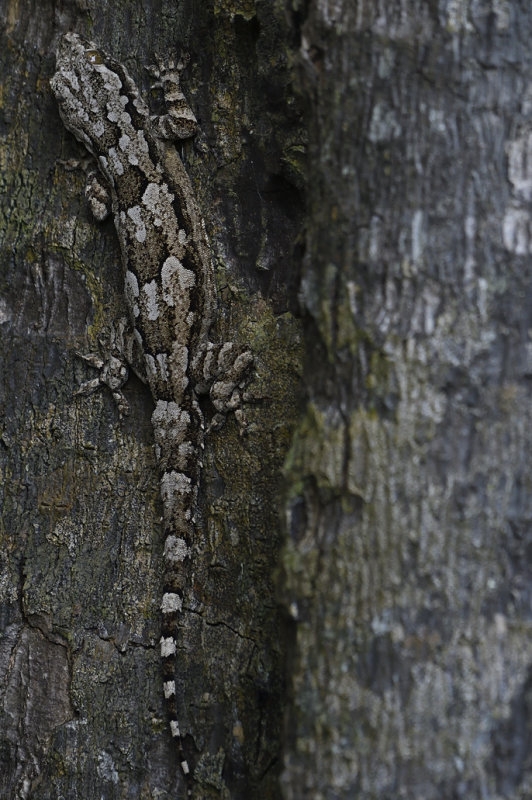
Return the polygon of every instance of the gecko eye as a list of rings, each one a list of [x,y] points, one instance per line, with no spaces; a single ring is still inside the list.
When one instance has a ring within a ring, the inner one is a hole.
[[[85,56],[90,63],[97,64],[103,64],[102,54],[98,51],[93,49],[85,50]]]

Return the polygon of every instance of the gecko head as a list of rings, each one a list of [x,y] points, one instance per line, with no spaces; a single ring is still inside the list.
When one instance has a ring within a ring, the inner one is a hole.
[[[132,122],[128,110],[143,114],[136,88],[125,68],[92,42],[75,33],[68,33],[62,37],[57,52],[56,71],[50,81],[50,85],[59,105],[60,114],[66,127],[95,155],[99,155],[112,145],[118,127],[124,128]],[[125,107],[135,101],[135,109]]]

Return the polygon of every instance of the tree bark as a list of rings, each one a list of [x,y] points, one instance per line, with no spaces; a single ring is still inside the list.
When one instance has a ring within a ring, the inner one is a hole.
[[[531,501],[530,334],[532,85],[529,80],[532,9],[516,0],[439,0],[283,0],[141,1],[126,4],[0,0],[2,79],[0,101],[0,354],[0,798],[182,798],[182,780],[165,721],[158,650],[163,538],[147,389],[133,376],[126,387],[132,413],[121,421],[109,393],[73,397],[91,371],[75,354],[105,347],[112,320],[125,312],[118,245],[112,223],[95,224],[83,199],[84,172],[64,164],[84,154],[60,122],[48,84],[59,34],[73,29],[93,39],[124,62],[147,97],[146,64],[191,53],[184,89],[200,121],[201,134],[181,151],[205,218],[220,287],[217,334],[247,343],[256,358],[245,438],[232,419],[207,442],[193,575],[202,606],[183,615],[177,678],[183,730],[196,749],[195,798],[525,799],[532,796],[530,698]]]
[[[184,798],[183,780],[165,715],[159,651],[163,532],[150,420],[153,402],[145,386],[133,376],[125,386],[131,414],[122,421],[108,391],[76,398],[77,387],[95,374],[77,354],[108,349],[110,326],[125,310],[118,242],[112,221],[96,224],[84,198],[83,150],[62,126],[48,82],[54,71],[54,51],[60,35],[70,29],[89,37],[124,63],[157,111],[161,98],[150,93],[146,68],[156,57],[176,61],[182,49],[192,56],[182,84],[200,122],[201,134],[181,150],[206,221],[220,290],[215,336],[247,344],[256,358],[249,390],[257,400],[246,408],[247,434],[240,437],[234,418],[207,439],[193,564],[195,607],[186,601],[178,639],[178,688],[181,730],[194,751],[194,798],[280,798],[279,776],[284,685],[283,625],[272,574],[280,546],[281,468],[297,414],[302,355],[300,324],[294,317],[297,264],[295,240],[303,219],[301,117],[294,104],[287,75],[287,24],[283,7],[261,2],[210,2],[61,3],[0,0],[2,35],[1,179],[0,386],[0,464],[2,485],[0,593],[0,798]]]
[[[285,470],[290,484],[288,540],[283,554],[285,599],[294,620],[291,667],[292,686],[282,784],[286,800],[298,798],[523,798],[532,796],[530,698],[532,651],[530,636],[532,454],[530,417],[531,339],[530,148],[532,125],[530,65],[531,6],[517,2],[317,1],[297,4],[303,90],[310,97],[309,210],[301,297],[305,312],[307,410],[296,432]]]

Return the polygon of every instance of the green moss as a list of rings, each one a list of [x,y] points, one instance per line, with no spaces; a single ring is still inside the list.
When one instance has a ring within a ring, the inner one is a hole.
[[[247,20],[251,19],[256,15],[255,0],[215,0],[214,5],[214,15],[225,15],[231,17],[237,15],[242,17]]]

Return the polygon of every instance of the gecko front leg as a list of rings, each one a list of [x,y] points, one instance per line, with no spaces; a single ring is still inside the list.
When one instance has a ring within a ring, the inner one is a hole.
[[[196,134],[198,127],[197,118],[189,105],[181,88],[180,79],[180,74],[185,68],[190,60],[188,54],[182,54],[177,63],[173,61],[166,63],[160,58],[156,58],[157,63],[148,67],[147,70],[155,79],[151,86],[152,89],[162,89],[166,106],[166,113],[152,118],[157,128],[159,136],[163,139],[174,140],[188,139]]]

